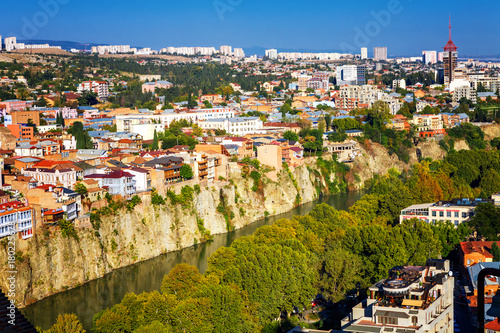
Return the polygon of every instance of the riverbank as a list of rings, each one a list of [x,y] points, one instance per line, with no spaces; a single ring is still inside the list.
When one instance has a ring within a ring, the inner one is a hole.
[[[28,306],[21,311],[34,325],[47,329],[56,321],[58,315],[64,313],[75,313],[88,331],[91,327],[93,315],[120,302],[126,293],[133,292],[137,294],[160,289],[163,276],[169,273],[171,269],[181,262],[196,266],[203,273],[207,267],[207,259],[218,249],[223,246],[230,246],[232,242],[241,237],[253,234],[259,227],[272,224],[282,218],[290,218],[296,215],[304,215],[310,212],[317,204],[326,203],[337,209],[346,210],[367,192],[364,191],[356,191],[329,196],[325,196],[313,201],[294,208],[287,213],[266,217],[235,231],[214,236],[213,241],[195,245],[191,247],[161,255],[149,260],[115,270],[101,278],[93,280],[79,287],[53,295]]]

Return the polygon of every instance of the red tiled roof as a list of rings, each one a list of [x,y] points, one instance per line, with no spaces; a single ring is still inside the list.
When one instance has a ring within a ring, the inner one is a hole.
[[[495,320],[490,322],[485,325],[485,329],[496,331],[500,332],[500,322],[497,320]]]
[[[469,242],[461,242],[460,245],[463,253],[466,254],[470,254],[474,252],[481,254],[486,258],[493,258],[493,256],[490,252],[493,241],[471,241]],[[499,245],[500,247],[500,241],[497,241],[497,245]]]

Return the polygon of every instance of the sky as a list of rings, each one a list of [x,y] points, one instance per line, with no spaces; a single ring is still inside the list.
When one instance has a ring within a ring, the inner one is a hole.
[[[257,47],[276,48],[280,51],[302,50],[359,53],[360,47],[368,47],[370,56],[375,46],[388,46],[388,56],[419,56],[422,50],[442,50],[448,39],[448,16],[452,18],[452,39],[458,47],[459,57],[470,56],[500,56],[500,37],[497,20],[500,4],[499,0],[483,0],[477,9],[471,1],[457,0],[319,0],[313,1],[281,0],[118,0],[24,0],[2,2],[2,19],[0,23],[0,33],[3,37],[16,36],[20,39],[70,41],[85,43],[122,44],[157,49],[169,46],[212,46],[229,45],[246,49]]]

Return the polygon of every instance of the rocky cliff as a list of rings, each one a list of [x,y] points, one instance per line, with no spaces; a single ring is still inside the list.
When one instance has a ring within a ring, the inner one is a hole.
[[[51,229],[40,228],[32,238],[26,241],[17,241],[16,247],[16,300],[18,305],[25,305],[61,291],[78,286],[90,280],[101,277],[115,269],[152,258],[164,253],[191,246],[196,243],[210,239],[210,235],[224,233],[231,229],[240,228],[268,215],[286,212],[295,206],[299,197],[302,202],[308,202],[317,198],[317,192],[312,182],[312,178],[306,166],[302,166],[289,173],[284,169],[278,176],[278,181],[274,182],[265,177],[261,177],[258,186],[252,190],[254,183],[252,178],[235,175],[230,182],[218,182],[192,191],[192,200],[183,204],[171,204],[169,198],[165,197],[166,204],[152,205],[150,193],[141,196],[142,202],[130,211],[123,207],[116,215],[101,216],[101,222],[93,228],[77,229],[74,236],[64,237],[58,226]],[[6,263],[8,259],[8,248],[6,238],[0,246],[0,260]],[[0,285],[3,290],[8,290],[7,274],[4,269],[0,274]],[[173,188],[179,196],[182,185]]]

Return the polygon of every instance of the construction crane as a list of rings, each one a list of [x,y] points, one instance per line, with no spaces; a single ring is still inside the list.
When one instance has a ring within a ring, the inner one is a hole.
[[[76,44],[79,45],[85,45],[85,52],[87,52],[87,46],[91,44],[86,43],[84,44]]]

